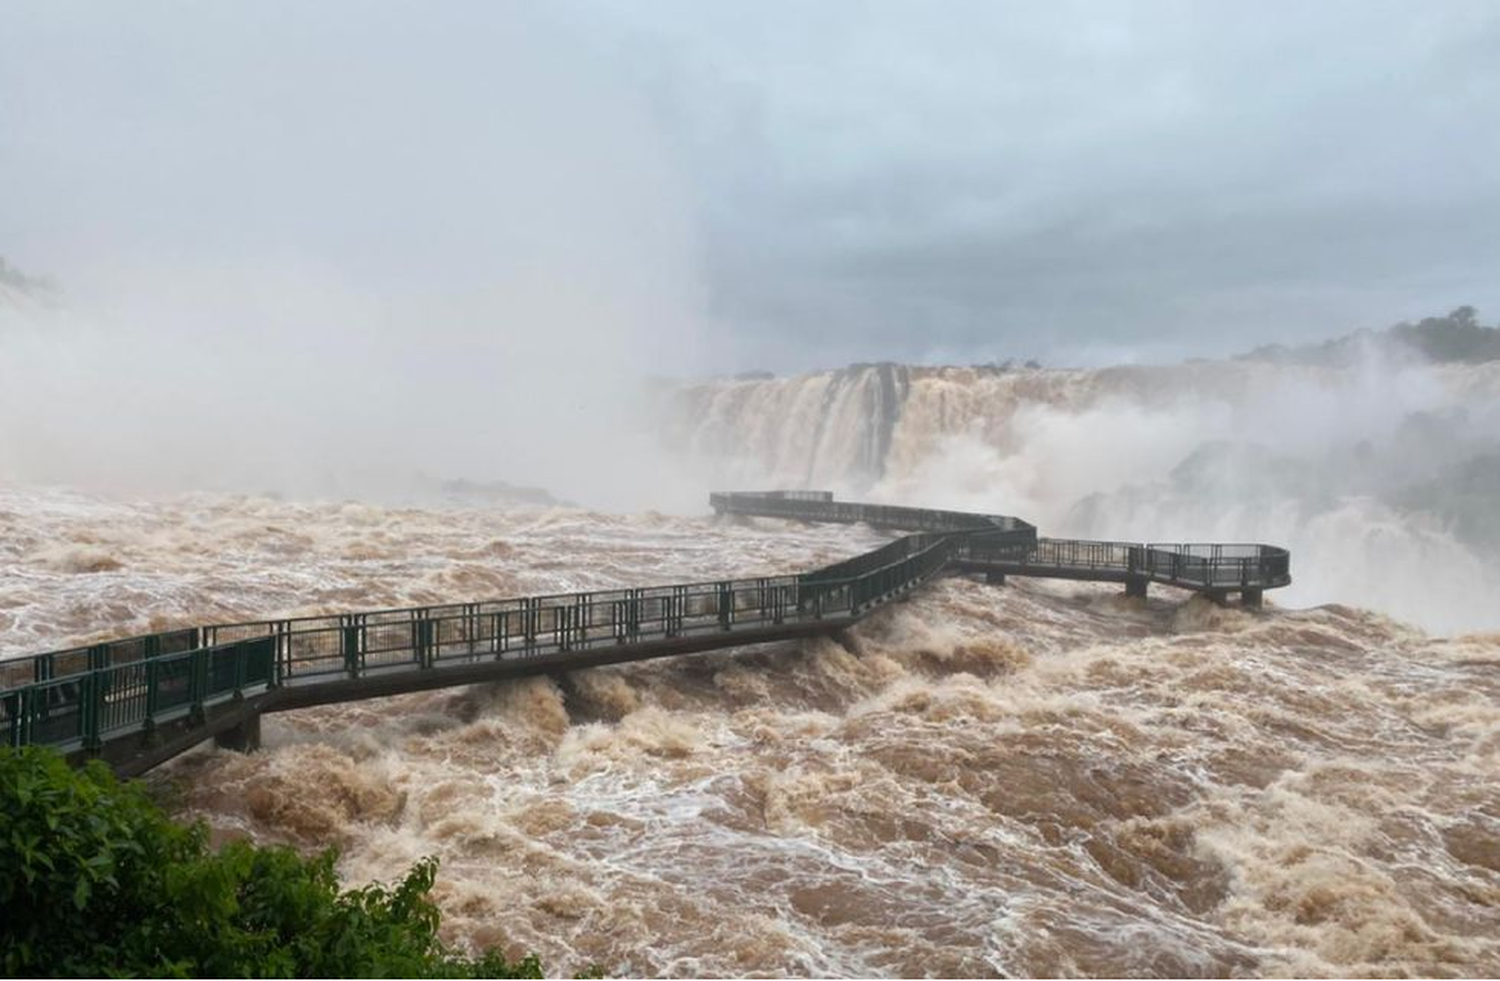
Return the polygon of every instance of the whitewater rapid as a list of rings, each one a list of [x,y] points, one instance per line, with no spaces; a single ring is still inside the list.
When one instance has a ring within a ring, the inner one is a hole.
[[[781,378],[717,379],[678,386],[663,395],[658,411],[663,441],[704,486],[822,488],[856,499],[1019,515],[1052,536],[1147,541],[1259,541],[1287,546],[1295,558],[1288,603],[1306,606],[1334,601],[1380,610],[1440,633],[1500,629],[1500,380],[1500,363],[1437,366],[1373,355],[1363,363],[1336,369],[1237,361],[1079,369],[867,365]]]
[[[1497,974],[1500,965],[1500,634],[1437,638],[1375,613],[1338,605],[1248,613],[1157,589],[1145,603],[1096,585],[1015,581],[1004,587],[947,577],[841,636],[269,716],[263,752],[246,756],[205,748],[153,773],[151,783],[182,814],[206,818],[218,834],[344,850],[340,870],[350,883],[393,878],[423,854],[442,858],[438,894],[449,940],[537,953],[559,975],[593,964],[628,975]],[[666,582],[814,566],[876,544],[871,529],[561,509],[415,509],[201,494],[155,501],[107,501],[71,491],[0,489],[0,639],[9,654],[188,622]]]

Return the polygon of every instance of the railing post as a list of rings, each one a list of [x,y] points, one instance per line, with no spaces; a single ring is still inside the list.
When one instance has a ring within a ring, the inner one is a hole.
[[[413,644],[417,663],[420,668],[427,669],[433,667],[434,653],[434,642],[433,622],[429,617],[429,611],[425,608],[415,611],[413,623]]]
[[[243,689],[245,685],[248,653],[255,641],[249,640],[239,641],[232,649],[233,653],[233,695],[235,699],[243,699]]]
[[[361,630],[356,615],[346,615],[341,618],[341,648],[345,673],[351,679],[359,677],[362,672],[362,651],[360,641]]]
[[[731,629],[733,613],[733,596],[731,582],[727,581],[722,581],[717,584],[718,618],[721,628],[726,631]]]
[[[687,600],[687,590],[685,586],[673,585],[670,603],[670,611],[671,636],[681,636],[684,628]]]
[[[49,653],[34,659],[33,666],[34,683],[41,683],[53,678],[55,671],[55,664],[53,654]],[[42,718],[46,718],[49,710],[45,699],[41,699],[41,705],[36,710]]]
[[[159,661],[151,660],[146,663],[146,696],[145,727],[149,730],[155,727],[155,717],[159,708]]]
[[[276,621],[273,627],[275,640],[276,682],[279,687],[295,674],[292,658],[292,645],[290,620]]]
[[[193,653],[190,663],[190,713],[196,718],[202,719],[204,713],[204,705],[207,697],[209,662],[209,649],[199,649]]]
[[[418,608],[411,611],[410,630],[410,642],[413,654],[413,660],[419,668],[425,669],[431,667],[431,653],[430,649],[431,639],[429,612],[428,608]]]
[[[5,695],[7,714],[7,745],[17,749],[24,744],[31,699],[29,694],[34,690],[30,685],[13,691]]]
[[[91,753],[96,753],[101,745],[99,736],[104,688],[102,672],[95,670],[87,673],[83,680],[83,691],[81,692],[82,728],[81,734],[85,750]]]
[[[38,718],[44,717],[44,707],[47,700],[38,687],[29,687],[24,692],[21,739],[23,745],[35,742],[36,736],[36,723]]]
[[[109,662],[109,644],[95,644],[88,649],[87,660],[89,672],[98,671],[108,666]]]

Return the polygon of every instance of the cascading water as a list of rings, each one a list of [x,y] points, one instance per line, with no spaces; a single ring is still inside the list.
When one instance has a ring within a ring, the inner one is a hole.
[[[1302,604],[1335,601],[1369,605],[1438,631],[1500,626],[1489,599],[1500,592],[1500,523],[1485,474],[1500,473],[1500,363],[1443,367],[1371,361],[1345,370],[1233,362],[1085,370],[866,367],[774,380],[708,382],[682,388],[666,406],[668,445],[706,471],[704,481],[717,486],[813,486],[881,500],[1023,515],[1052,535],[1160,540],[1261,540],[1288,544],[1298,556],[1299,575],[1285,602]]]
[[[883,477],[899,418],[908,394],[910,368],[892,364],[876,364],[786,379],[728,381],[717,385],[696,386],[672,394],[663,422],[668,446],[691,458],[719,458],[727,477],[739,472],[763,478],[747,486],[818,486],[827,482],[856,490],[868,488]]]

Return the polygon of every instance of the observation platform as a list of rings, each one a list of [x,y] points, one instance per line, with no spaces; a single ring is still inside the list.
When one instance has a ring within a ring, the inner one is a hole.
[[[1290,584],[1288,551],[1269,545],[1153,544],[1039,538],[1033,524],[1008,516],[835,501],[826,491],[712,493],[709,503],[717,513],[816,522],[860,523],[908,533],[863,554],[809,572],[422,607],[201,626],[0,661],[0,737],[7,745],[50,744],[76,761],[101,757],[123,776],[137,775],[209,738],[238,750],[258,747],[260,718],[264,713],[835,633],[945,572],[983,573],[996,584],[1013,575],[1124,583],[1127,594],[1144,596],[1150,583],[1197,591],[1222,601],[1233,592],[1248,606],[1260,606],[1264,590]]]

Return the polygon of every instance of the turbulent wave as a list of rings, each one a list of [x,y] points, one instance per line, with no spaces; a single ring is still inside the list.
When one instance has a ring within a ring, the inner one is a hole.
[[[438,893],[452,941],[537,951],[561,974],[595,963],[621,974],[777,974],[1480,975],[1500,972],[1500,672],[1500,634],[1435,639],[1382,615],[1342,606],[1251,613],[1163,592],[1140,602],[1101,586],[1019,581],[1002,588],[949,577],[839,637],[311,710],[267,718],[265,751],[247,756],[207,749],[162,768],[152,779],[185,813],[207,817],[218,834],[343,849],[342,873],[353,882],[392,878],[422,854],[443,859]],[[0,636],[11,650],[190,620],[621,585],[819,564],[878,542],[872,530],[546,508],[418,510],[199,495],[158,502],[108,502],[72,492],[0,490]]]
[[[703,461],[704,481],[726,486],[820,486],[875,499],[1019,514],[1053,535],[1158,540],[1262,540],[1292,547],[1295,583],[1283,599],[1294,606],[1339,601],[1380,610],[1437,631],[1500,628],[1500,500],[1493,489],[1500,472],[1500,364],[1430,366],[1374,352],[1348,369],[1231,361],[1083,370],[863,366],[784,379],[715,381],[682,387],[664,406],[665,439],[687,459]]]
[[[948,577],[837,637],[290,713],[267,719],[265,751],[247,756],[205,749],[164,767],[151,778],[185,813],[205,817],[218,834],[343,849],[342,873],[354,882],[391,878],[426,853],[443,859],[439,896],[453,942],[536,952],[563,974],[593,963],[626,975],[990,975],[1476,975],[1500,973],[1500,619],[1500,533],[1493,489],[1500,466],[1500,367],[1369,363],[1342,369],[1242,363],[1073,371],[865,366],[795,378],[712,382],[668,389],[662,434],[706,486],[820,486],[870,498],[1020,514],[1051,534],[1165,540],[1263,539],[1293,548],[1295,585],[1259,614],[1160,591],[1136,601],[1103,586],[1017,581],[1003,588]],[[155,500],[107,500],[71,490],[0,488],[0,653],[13,654],[187,623],[644,584],[819,566],[879,542],[871,529],[633,514],[457,495],[442,509],[200,493]]]

